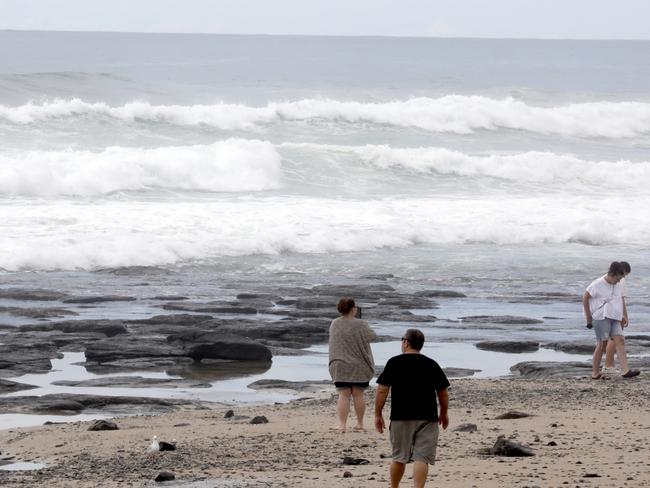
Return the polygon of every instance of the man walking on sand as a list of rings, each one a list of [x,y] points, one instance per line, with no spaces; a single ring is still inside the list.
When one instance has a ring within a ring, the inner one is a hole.
[[[404,335],[401,345],[402,354],[389,359],[383,371],[377,380],[378,385],[375,403],[375,428],[382,434],[385,428],[382,411],[389,393],[391,394],[390,433],[393,460],[390,467],[391,488],[398,488],[405,471],[406,464],[413,461],[413,481],[416,488],[425,487],[429,464],[434,464],[439,430],[438,423],[446,430],[448,424],[448,380],[438,364],[420,352],[424,343],[424,334],[418,329],[408,329]],[[437,406],[436,395],[440,404],[440,413]]]
[[[592,282],[587,288],[583,297],[583,307],[588,326],[593,327],[596,337],[597,345],[594,351],[592,362],[592,379],[600,379],[604,377],[600,369],[601,359],[610,338],[614,340],[623,378],[631,378],[639,375],[639,371],[628,368],[627,358],[624,346],[621,323],[624,319],[627,323],[627,314],[619,281],[625,276],[624,266],[619,262],[612,262],[606,275]]]
[[[624,277],[620,280],[619,284],[621,288],[621,292],[623,301],[624,315],[621,324],[622,329],[625,329],[629,324],[627,309],[627,295],[628,297],[626,277],[631,273],[631,265],[625,261],[621,261],[620,263],[623,267],[624,273]],[[611,373],[615,372],[615,356],[616,344],[614,340],[610,339],[608,342],[606,350],[605,365],[603,372],[607,373]],[[624,345],[624,336],[620,335],[622,339]]]

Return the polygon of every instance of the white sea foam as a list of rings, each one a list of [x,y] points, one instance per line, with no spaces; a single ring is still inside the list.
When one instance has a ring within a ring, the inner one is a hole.
[[[469,134],[477,130],[490,130],[509,129],[567,136],[619,138],[631,138],[650,132],[650,103],[629,101],[625,102],[600,101],[545,107],[532,105],[511,97],[495,99],[483,96],[450,95],[437,98],[420,97],[403,100],[374,103],[325,99],[308,99],[284,102],[273,102],[261,107],[222,103],[207,105],[155,105],[145,102],[134,102],[119,106],[111,106],[105,103],[91,103],[78,99],[57,99],[42,103],[30,103],[14,107],[0,105],[0,118],[16,124],[30,124],[49,119],[93,115],[110,117],[129,122],[149,121],[191,126],[204,125],[226,130],[249,129],[258,125],[290,121],[328,120],[333,122],[381,124],[417,128],[429,131]]]
[[[159,265],[259,254],[352,252],[426,245],[475,243],[516,244],[564,243],[650,245],[650,218],[639,210],[650,206],[650,197],[616,198],[607,196],[597,200],[589,196],[516,198],[511,196],[464,198],[414,198],[367,200],[251,196],[244,198],[221,198],[206,202],[150,202],[109,201],[95,204],[63,201],[16,201],[4,208],[3,231],[0,235],[0,268],[11,270],[91,269],[114,266]]]
[[[470,154],[438,147],[396,148],[385,145],[350,146],[303,143],[285,143],[275,146],[265,141],[241,139],[229,139],[208,145],[162,147],[153,149],[113,147],[97,152],[85,150],[39,151],[0,153],[0,196],[63,197],[89,197],[106,195],[114,192],[165,189],[229,192],[272,190],[282,187],[283,170],[289,173],[302,172],[301,180],[315,182],[323,172],[333,178],[340,173],[340,167],[327,167],[340,159],[349,164],[367,165],[374,169],[373,178],[400,187],[400,169],[424,174],[457,176],[468,180],[486,177],[502,179],[526,189],[528,184],[546,185],[550,189],[561,191],[581,189],[623,189],[627,192],[637,191],[646,192],[650,184],[650,162],[614,161],[594,161],[582,159],[572,155],[547,152],[530,152],[510,154]],[[282,168],[281,156],[285,149],[300,151],[298,164],[293,154]],[[332,190],[336,192],[336,180],[331,180]]]
[[[0,153],[0,196],[98,196],[118,191],[150,189],[175,189],[223,192],[257,191],[278,188],[281,183],[281,158],[271,143],[256,140],[229,139],[209,145],[182,146],[147,149],[119,147],[110,147],[100,152],[71,150],[65,151],[33,151],[14,153]]]
[[[610,189],[641,190],[645,192],[650,185],[650,161],[633,162],[628,160],[608,161],[597,161],[581,159],[573,155],[534,151],[510,154],[468,154],[458,151],[435,147],[396,148],[386,145],[375,145],[353,146],[302,143],[283,143],[278,148],[289,148],[313,151],[330,155],[338,153],[353,155],[364,163],[380,169],[404,168],[415,172],[457,176],[469,178],[482,177],[492,177],[522,183],[554,184],[558,188],[570,188],[578,186],[586,186],[592,188],[606,187]]]

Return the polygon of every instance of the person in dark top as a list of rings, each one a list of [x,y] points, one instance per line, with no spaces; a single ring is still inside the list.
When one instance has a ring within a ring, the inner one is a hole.
[[[414,461],[413,474],[414,487],[420,488],[425,486],[429,464],[434,464],[439,430],[439,423],[445,430],[449,424],[448,411],[448,392],[449,382],[439,365],[432,359],[420,353],[424,343],[424,334],[418,329],[408,329],[403,337],[401,346],[402,354],[389,359],[383,371],[377,380],[378,385],[375,402],[375,426],[379,433],[383,433],[385,424],[382,411],[389,393],[391,394],[390,437],[392,448],[392,461],[390,469],[391,488],[398,487],[405,471],[405,464]],[[438,413],[438,399],[441,408]]]

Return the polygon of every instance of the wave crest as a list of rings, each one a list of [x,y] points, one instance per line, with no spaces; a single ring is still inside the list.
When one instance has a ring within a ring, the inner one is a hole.
[[[209,145],[162,147],[151,149],[116,147],[110,147],[100,152],[82,151],[36,151],[22,152],[14,155],[0,154],[0,196],[98,196],[120,191],[151,189],[174,189],[221,192],[260,191],[278,188],[282,182],[281,159],[272,143],[256,140],[229,139]]]
[[[30,103],[15,107],[0,106],[0,118],[15,124],[30,124],[54,118],[94,115],[114,118],[127,122],[161,122],[185,126],[205,125],[225,130],[247,130],[259,125],[277,123],[284,121],[306,121],[323,119],[335,122],[377,124],[416,128],[428,131],[470,134],[478,130],[494,130],[507,129],[565,136],[618,138],[630,138],[650,133],[650,102],[621,102],[599,101],[548,107],[533,106],[512,97],[497,99],[481,96],[450,95],[438,98],[419,97],[406,100],[374,103],[325,99],[308,99],[286,102],[272,102],[260,107],[222,103],[207,105],[155,105],[145,102],[134,102],[114,107],[102,102],[91,103],[78,99],[58,99],[38,104]]]
[[[319,152],[328,154],[337,153],[351,155],[357,158],[364,164],[381,169],[403,168],[420,173],[429,173],[470,178],[488,177],[523,183],[555,184],[559,188],[582,186],[600,188],[604,187],[629,190],[637,189],[645,192],[650,184],[650,161],[633,162],[628,160],[608,161],[597,161],[582,159],[570,154],[561,154],[545,151],[533,151],[511,154],[470,154],[439,147],[396,148],[386,145],[375,145],[353,146],[304,143],[284,143],[277,147]]]

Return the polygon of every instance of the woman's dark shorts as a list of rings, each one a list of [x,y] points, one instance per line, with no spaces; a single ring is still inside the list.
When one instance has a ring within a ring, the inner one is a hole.
[[[348,389],[355,388],[363,390],[367,389],[369,386],[369,382],[335,382],[335,387],[339,390],[343,390]]]

